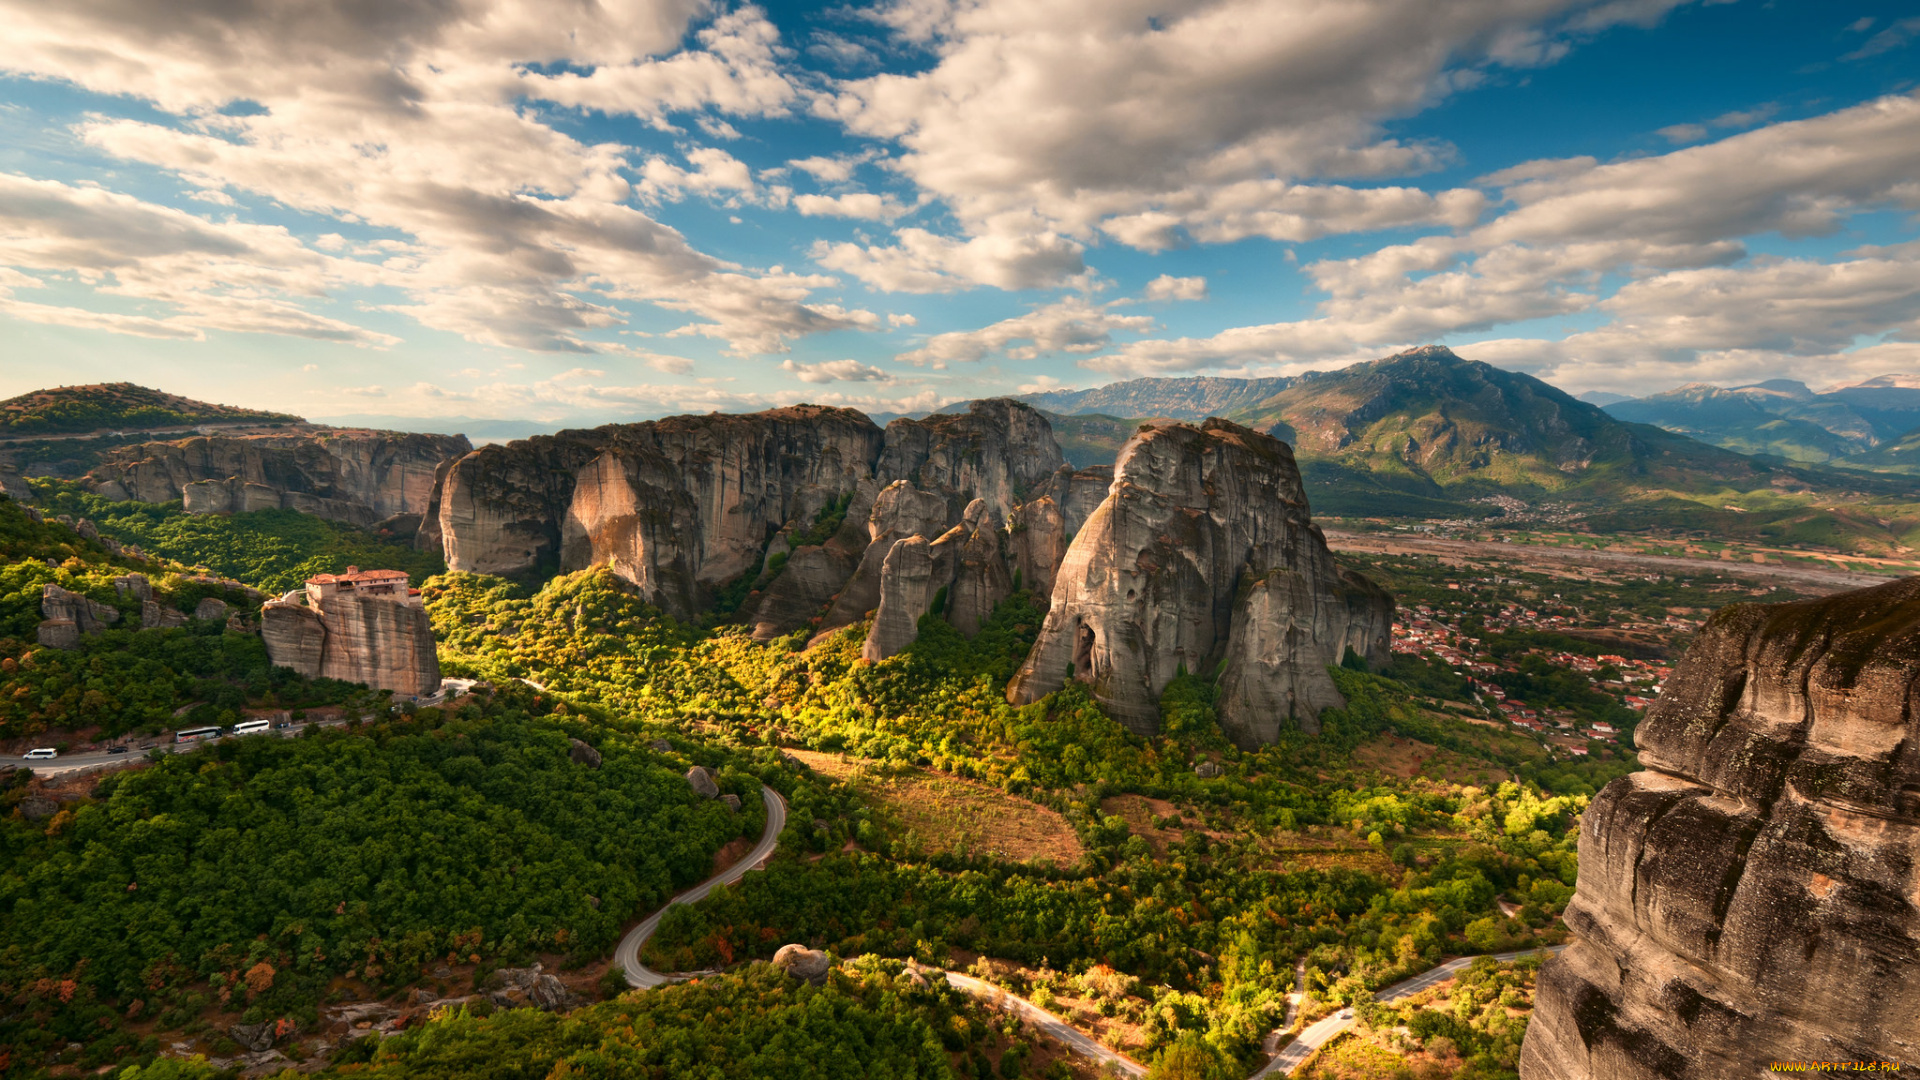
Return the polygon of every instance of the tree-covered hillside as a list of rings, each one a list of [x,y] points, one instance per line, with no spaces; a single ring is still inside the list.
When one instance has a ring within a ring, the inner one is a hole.
[[[446,568],[439,552],[418,550],[405,538],[385,536],[294,510],[261,510],[229,515],[188,515],[178,502],[163,504],[105,500],[73,482],[37,480],[31,482],[40,507],[46,514],[91,520],[102,535],[143,548],[148,554],[239,580],[274,594],[293,589],[315,574],[343,572],[349,564],[407,571],[415,585]]]
[[[0,439],[179,426],[204,423],[263,422],[300,422],[301,418],[288,414],[206,403],[129,383],[113,383],[44,389],[0,402]]]

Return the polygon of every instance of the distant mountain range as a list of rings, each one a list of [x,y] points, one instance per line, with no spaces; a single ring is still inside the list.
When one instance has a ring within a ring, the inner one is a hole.
[[[1655,398],[1596,403],[1580,400],[1532,376],[1461,358],[1444,347],[1430,346],[1339,370],[1272,379],[1140,379],[1090,390],[1020,395],[1049,415],[1065,456],[1077,465],[1105,464],[1144,419],[1220,416],[1275,434],[1294,445],[1316,513],[1350,516],[1453,518],[1497,516],[1496,498],[1575,507],[1600,530],[1648,528],[1864,551],[1891,551],[1920,541],[1920,498],[1920,481],[1863,470],[1920,471],[1920,432],[1903,441],[1897,433],[1920,425],[1920,389],[1908,389],[1897,376],[1819,395],[1797,383],[1773,382],[1729,392],[1698,386]],[[1674,406],[1642,423],[1631,406],[1668,399]],[[1681,429],[1675,415],[1694,417],[1693,429]],[[1902,414],[1912,397],[1912,424]],[[1843,471],[1817,461],[1855,466]],[[964,401],[941,411],[965,411]]]
[[[1606,411],[1617,418],[1656,425],[1740,453],[1770,455],[1800,462],[1830,462],[1841,466],[1906,472],[1915,463],[1875,451],[1898,442],[1920,430],[1920,381],[1910,376],[1889,375],[1817,394],[1800,381],[1780,379],[1730,389],[1697,383],[1660,394],[1604,404]]]

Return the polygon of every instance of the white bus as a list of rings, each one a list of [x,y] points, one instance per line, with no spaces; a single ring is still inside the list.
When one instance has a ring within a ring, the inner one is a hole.
[[[256,719],[235,724],[231,730],[231,735],[240,736],[268,732],[271,726],[270,721],[263,719]]]
[[[219,727],[203,727],[177,731],[174,739],[174,743],[188,743],[217,740],[223,734]]]

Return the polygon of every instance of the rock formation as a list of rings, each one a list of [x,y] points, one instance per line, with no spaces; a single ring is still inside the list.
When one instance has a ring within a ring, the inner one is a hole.
[[[49,648],[70,649],[78,647],[81,636],[99,632],[120,619],[119,609],[49,583],[44,586],[42,604],[43,621],[37,627],[37,638],[40,644]]]
[[[417,597],[406,596],[403,583],[400,595],[359,595],[347,590],[323,596],[310,582],[308,590],[291,592],[263,604],[260,631],[271,661],[311,677],[326,677],[391,691],[400,696],[428,695],[439,689],[441,678],[429,617]]]
[[[1023,587],[1044,598],[1051,595],[1053,571],[1060,565],[1070,544],[1093,511],[1103,502],[1113,481],[1112,466],[1099,466],[1077,471],[1065,465],[1034,490],[1029,498],[1009,516],[1009,560]]]
[[[426,511],[442,464],[473,450],[466,437],[338,429],[316,429],[284,434],[216,435],[144,443],[105,451],[107,460],[87,474],[95,492],[110,499],[155,502],[182,500],[188,513],[225,513],[286,508],[365,526],[403,515],[421,515]]]
[[[1542,968],[1519,1069],[1526,1080],[1750,1077],[1767,1072],[1770,1062],[1916,1061],[1920,1052],[1920,709],[1920,578],[1784,606],[1730,606],[1708,622],[1636,732],[1643,770],[1607,785],[1581,820],[1579,888],[1564,917],[1576,941]]]
[[[1349,643],[1372,661],[1386,661],[1393,603],[1381,590],[1349,582],[1336,571],[1321,534],[1309,521],[1306,498],[1291,450],[1282,442],[1224,421],[1212,419],[1197,427],[1180,423],[1147,424],[1121,450],[1110,492],[1074,538],[1054,577],[1050,608],[1036,645],[1007,691],[1010,702],[1026,704],[1060,688],[1069,676],[1088,682],[1108,713],[1137,733],[1158,732],[1160,694],[1181,669],[1202,673],[1227,660],[1219,709],[1223,728],[1245,746],[1269,739],[1283,724],[1310,727],[1320,707],[1340,701],[1325,670]]]
[[[692,791],[703,799],[714,799],[720,794],[713,772],[705,767],[696,765],[690,768],[686,777]]]
[[[589,744],[576,738],[569,738],[569,758],[574,762],[598,770],[602,764],[602,756],[598,750]]]
[[[974,401],[965,414],[937,414],[921,420],[897,419],[886,430],[885,449],[874,471],[883,481],[906,480],[916,488],[942,495],[949,503],[948,525],[958,520],[960,512],[976,498],[985,500],[989,514],[1003,521],[1039,485],[1065,464],[1047,419],[1028,405],[1004,398]]]
[[[878,603],[880,569],[891,543],[908,535],[937,536],[958,522],[965,507],[979,497],[998,521],[1063,464],[1044,417],[1018,402],[976,401],[967,414],[896,420],[883,432],[858,411],[802,405],[743,416],[689,416],[570,432],[475,450],[444,468],[417,543],[441,546],[451,569],[510,574],[546,565],[571,570],[606,564],[650,602],[683,617],[705,608],[719,587],[762,569],[774,552],[788,552],[780,573],[740,609],[761,640],[813,624],[832,626],[856,622]],[[843,524],[828,536],[810,535],[820,511],[849,499]],[[908,485],[881,499],[895,480]]]
[[[771,964],[794,977],[818,986],[825,982],[831,963],[829,955],[825,951],[811,949],[799,944],[787,944],[777,950]]]

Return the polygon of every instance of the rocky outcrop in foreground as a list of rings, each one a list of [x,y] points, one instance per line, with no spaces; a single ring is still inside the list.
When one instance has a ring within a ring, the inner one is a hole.
[[[1205,673],[1225,659],[1218,709],[1222,728],[1244,747],[1272,741],[1283,726],[1315,731],[1319,709],[1342,702],[1326,670],[1350,647],[1374,664],[1387,660],[1393,601],[1364,579],[1336,570],[1321,533],[1309,521],[1307,500],[1291,451],[1283,442],[1214,418],[1199,426],[1177,423],[1146,424],[1121,450],[1110,492],[1074,538],[1055,574],[1050,608],[1037,643],[1007,691],[1010,702],[1026,705],[1060,688],[1069,677],[1087,682],[1108,712],[1131,730],[1148,735],[1159,731],[1159,696],[1180,670]]]
[[[1920,578],[1813,601],[1725,608],[1706,625],[1636,733],[1644,771],[1613,782],[1597,796],[1582,820],[1579,888],[1565,916],[1576,942],[1542,969],[1520,1064],[1523,1080],[1753,1077],[1775,1062],[1915,1062],[1920,1056],[1920,710]]]
[[[473,450],[466,437],[340,429],[316,429],[282,434],[214,435],[144,443],[107,451],[107,460],[87,474],[94,491],[108,499],[159,502],[182,500],[188,513],[227,513],[286,508],[365,526],[401,516],[419,516],[427,510],[442,464]]]
[[[431,625],[426,610],[417,603],[379,596],[334,595],[325,600],[324,608],[298,590],[263,604],[260,631],[271,661],[313,678],[326,677],[391,691],[400,696],[428,695],[439,689],[441,678]]]

